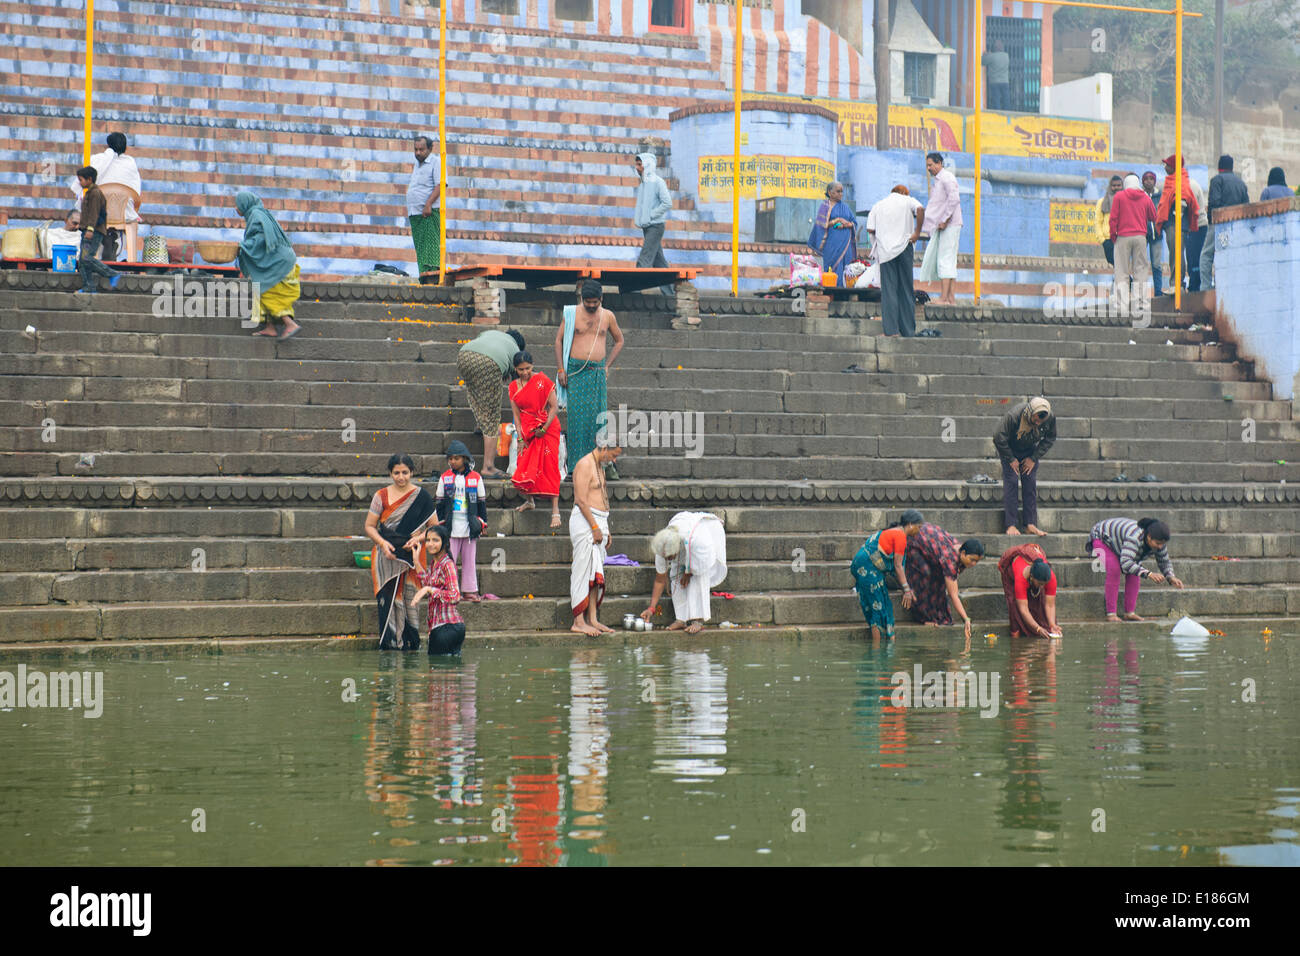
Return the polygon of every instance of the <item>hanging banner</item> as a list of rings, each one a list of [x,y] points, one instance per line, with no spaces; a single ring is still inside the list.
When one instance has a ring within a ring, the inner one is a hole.
[[[772,155],[742,157],[740,195],[742,199],[785,197],[822,199],[826,183],[835,179],[835,164],[811,157],[788,157]],[[731,202],[733,159],[732,155],[700,156],[698,162],[699,185],[697,193],[698,200],[703,203]]]

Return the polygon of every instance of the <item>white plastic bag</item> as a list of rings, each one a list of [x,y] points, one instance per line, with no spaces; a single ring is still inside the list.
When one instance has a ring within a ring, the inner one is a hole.
[[[1200,624],[1189,617],[1185,616],[1177,621],[1171,632],[1171,636],[1186,637],[1208,637],[1210,633],[1207,629]]]

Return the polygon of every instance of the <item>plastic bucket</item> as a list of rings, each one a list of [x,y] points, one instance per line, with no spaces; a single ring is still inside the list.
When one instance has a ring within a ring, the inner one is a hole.
[[[75,246],[63,244],[56,244],[51,247],[52,263],[52,271],[70,273],[75,271],[78,251]]]

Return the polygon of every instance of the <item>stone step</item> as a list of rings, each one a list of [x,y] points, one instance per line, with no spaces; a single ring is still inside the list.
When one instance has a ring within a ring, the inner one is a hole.
[[[111,477],[116,476],[377,476],[384,473],[392,445],[381,450],[352,453],[304,452],[165,453],[96,451],[63,453],[27,451],[11,452],[0,458],[0,477],[25,476]],[[727,480],[739,471],[756,480],[780,483],[792,481],[882,481],[906,479],[958,482],[999,467],[995,458],[872,460],[844,457],[799,459],[798,475],[792,476],[789,462],[781,458],[730,456],[688,458],[665,455],[648,456],[628,454],[620,463],[624,477],[644,482],[668,479]],[[1287,458],[1287,465],[1274,462],[1176,462],[1150,458],[1101,461],[1053,461],[1048,473],[1055,482],[1104,482],[1126,471],[1132,481],[1146,473],[1156,473],[1163,484],[1177,486],[1185,483],[1300,482],[1300,465]],[[428,449],[399,447],[395,450],[412,455],[421,474],[443,470],[445,441],[431,438]],[[87,452],[95,455],[92,463],[84,464]]]
[[[353,552],[370,550],[371,542],[359,533],[355,513],[336,523],[354,534],[317,537],[188,536],[177,528],[160,537],[37,537],[0,539],[0,574],[56,571],[193,569],[200,555],[205,569],[282,568],[314,569],[353,567]],[[864,542],[864,533],[822,532],[805,537],[737,533],[728,534],[728,559],[734,564],[749,561],[774,562],[776,567],[793,567],[799,558],[808,562],[831,562],[835,568],[844,568]],[[1300,558],[1300,533],[1185,533],[1172,512],[1161,512],[1177,530],[1176,550],[1179,566],[1220,556],[1246,560],[1215,563],[1244,564],[1259,569],[1249,558]],[[509,527],[508,517],[490,516],[492,532],[480,541],[480,564],[485,570],[500,560],[516,572],[524,561],[530,566],[567,566],[572,552],[567,534],[513,534],[495,537],[496,527]],[[996,516],[966,512],[947,525],[980,538],[992,558],[1014,543],[998,529]],[[1052,561],[1074,561],[1084,548],[1086,534],[1055,532],[1040,543]],[[650,530],[624,530],[620,512],[618,545],[615,549],[650,567]],[[647,512],[656,525],[666,520],[661,512]],[[9,527],[11,533],[31,526],[21,520]],[[175,525],[186,523],[178,511]]]
[[[208,453],[224,455],[246,452],[283,452],[290,455],[343,453],[354,447],[370,453],[391,448],[434,450],[445,447],[453,436],[470,437],[451,430],[448,412],[414,412],[401,423],[426,427],[419,430],[359,429],[347,413],[322,429],[110,426],[56,426],[53,437],[45,426],[8,428],[0,433],[0,451],[49,452],[72,448],[108,453]],[[627,459],[688,457],[697,452],[712,459],[731,457],[858,458],[905,459],[921,450],[934,459],[977,463],[997,456],[992,438],[959,438],[924,441],[918,435],[877,437],[855,433],[834,436],[804,435],[727,434],[698,427],[695,421],[680,421],[663,432],[663,444],[677,447],[655,447],[650,438],[640,439],[635,425],[629,426]],[[1055,470],[1059,464],[1107,461],[1163,461],[1166,474],[1190,463],[1223,462],[1271,462],[1300,451],[1295,442],[1258,440],[1253,442],[1197,439],[1061,439],[1053,446],[1047,468]],[[935,439],[945,430],[943,421],[931,422]],[[345,420],[354,423],[345,440]],[[55,404],[49,412],[57,416],[62,409]]]
[[[429,432],[471,433],[477,428],[469,408],[440,409],[390,406],[316,405],[282,408],[269,405],[214,405],[173,402],[5,401],[0,399],[0,426],[22,427],[54,416],[58,427],[102,427],[106,421],[121,429],[137,426],[250,429],[287,428],[341,431],[346,418],[359,430],[397,433],[392,424],[418,421]],[[990,434],[997,418],[993,408],[985,415],[938,415],[923,425],[916,414],[830,414],[772,412],[760,414],[704,413],[704,432],[708,435],[842,435],[915,436],[925,426],[936,436],[949,428],[954,436]],[[1108,417],[1064,417],[1057,420],[1058,439],[1111,438],[1211,441],[1241,441],[1248,431],[1236,415],[1222,420],[1167,420]],[[1254,436],[1257,441],[1295,441],[1300,439],[1300,422],[1255,420]]]
[[[361,533],[370,494],[362,490],[350,498],[261,505],[247,496],[238,501],[215,500],[216,507],[167,498],[147,507],[67,507],[42,501],[39,507],[0,507],[0,521],[10,541],[52,539],[112,541],[121,546],[140,547],[136,539],[261,539],[278,548],[287,539],[335,538],[352,551],[370,547],[351,547]],[[1049,554],[1076,553],[1095,522],[1111,515],[1152,516],[1166,521],[1179,539],[1197,541],[1195,556],[1222,554],[1240,557],[1286,555],[1286,537],[1300,532],[1300,510],[1285,504],[1214,504],[1194,502],[1093,501],[1070,505],[1042,503],[1039,515],[1042,528],[1052,533],[1040,541]],[[728,534],[752,541],[780,540],[785,546],[761,554],[776,561],[801,546],[811,558],[846,557],[845,550],[824,551],[823,540],[858,541],[895,521],[905,504],[851,506],[824,502],[773,502],[766,506],[683,504],[684,508],[714,512],[725,521]],[[495,498],[487,505],[492,532],[508,535],[483,539],[512,549],[519,540],[539,548],[557,540],[567,549],[567,528],[553,533],[544,510],[518,514]],[[919,503],[928,522],[983,538],[1001,537],[1001,501]],[[646,539],[665,524],[679,506],[650,507],[647,502],[615,502],[616,532]],[[562,509],[566,521],[571,508],[570,487],[565,485]],[[1242,543],[1239,535],[1261,544]],[[20,547],[14,561],[21,567]],[[1054,489],[1043,485],[1046,498]]]
[[[798,351],[690,346],[678,339],[679,348],[631,345],[620,352],[619,367],[638,369],[666,368],[840,372],[851,361],[866,371],[935,373],[1000,373],[1012,367],[1029,375],[1071,374],[1083,377],[1240,379],[1246,372],[1226,347],[1199,345],[1158,346],[1160,355],[1147,359],[1144,347],[1105,343],[994,340],[893,339],[865,336],[835,341],[822,351],[805,344]],[[422,330],[376,345],[374,338],[327,337],[317,332],[303,332],[290,343],[275,346],[242,331],[218,334],[145,333],[114,331],[39,331],[33,335],[16,329],[0,331],[0,350],[12,354],[131,355],[172,357],[319,360],[417,360],[453,368],[460,339],[431,336]],[[553,360],[552,342],[534,337],[537,358],[546,366]]]
[[[207,639],[225,637],[323,635],[375,640],[376,632],[374,600],[340,601],[238,601],[204,603],[199,613],[191,602],[156,602],[68,607],[38,606],[0,608],[0,643],[136,639]],[[1188,588],[1180,591],[1166,586],[1148,586],[1142,590],[1138,611],[1150,619],[1174,613],[1206,618],[1238,615],[1254,617],[1300,614],[1300,586]],[[862,628],[857,596],[847,591],[739,595],[732,601],[713,601],[713,621],[724,619],[743,624],[804,625],[826,624]],[[523,598],[467,605],[461,610],[471,633],[554,630],[572,622],[567,599]],[[1057,595],[1058,620],[1079,635],[1104,616],[1101,588],[1067,590]],[[961,598],[978,632],[1006,627],[1006,602],[1001,590],[962,589]],[[612,592],[601,608],[602,619],[615,626],[624,613],[639,613],[645,606],[648,595],[621,597]],[[671,604],[663,604],[657,622],[661,628],[671,620]],[[894,594],[896,621],[910,621]]]
[[[247,420],[269,428],[295,408],[348,406],[360,408],[449,410],[460,415],[459,428],[472,430],[466,400],[455,385],[386,383],[380,388],[373,384],[343,381],[254,381],[166,378],[109,378],[70,376],[17,376],[0,374],[0,401],[87,402],[165,402],[212,406],[212,425],[234,427]],[[773,415],[813,416],[831,423],[839,416],[874,415],[927,415],[945,418],[960,414],[988,416],[979,429],[984,432],[1010,404],[1026,397],[1022,388],[998,397],[935,394],[877,393],[866,397],[841,393],[792,393],[759,399],[751,394],[736,392],[614,389],[611,394],[615,411],[620,403],[631,409],[690,411],[757,422]],[[1227,422],[1228,435],[1241,434],[1243,420],[1292,422],[1292,405],[1290,401],[1211,398],[1158,401],[1126,396],[1071,396],[1068,401],[1069,417],[1097,419],[1129,419]],[[278,414],[270,420],[261,406],[274,407]],[[1061,399],[1055,399],[1059,416],[1067,417]]]
[[[751,340],[754,349],[825,351],[864,341],[866,348],[944,350],[953,339],[1032,344],[1044,350],[1050,342],[1062,349],[1061,356],[1098,357],[1077,354],[1079,346],[1110,344],[1131,349],[1146,347],[1159,351],[1168,340],[1178,346],[1218,341],[1213,332],[1158,328],[1140,329],[1087,326],[1072,328],[1020,323],[921,322],[919,328],[932,327],[944,333],[940,339],[885,339],[878,319],[844,318],[814,320],[792,314],[706,314],[701,328],[684,334],[667,328],[673,309],[661,298],[662,307],[648,311],[645,303],[635,303],[630,312],[606,298],[606,306],[616,312],[621,327],[638,330],[635,343],[642,346],[736,348],[738,332],[748,335],[761,329],[762,335]],[[313,302],[300,300],[295,310],[305,327],[295,341],[319,338],[381,339],[403,335],[409,339],[455,341],[480,331],[459,312],[449,316],[450,305]],[[117,296],[138,311],[112,311],[94,301],[95,312],[79,308],[80,301],[69,295],[68,309],[6,308],[0,301],[0,328],[21,331],[31,324],[39,331],[83,331],[228,336],[234,338],[245,334],[229,319],[158,316],[140,306],[143,296]],[[507,308],[501,325],[521,331],[530,346],[540,342],[551,345],[560,322],[560,309],[549,306],[543,309]],[[825,327],[814,332],[812,324]]]

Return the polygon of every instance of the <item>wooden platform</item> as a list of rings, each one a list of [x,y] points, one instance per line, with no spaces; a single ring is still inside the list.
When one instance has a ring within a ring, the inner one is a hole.
[[[573,289],[582,279],[591,278],[599,280],[605,288],[613,287],[620,293],[639,291],[664,285],[693,281],[699,270],[692,268],[616,268],[585,266],[562,267],[533,265],[486,264],[465,266],[450,270],[446,273],[444,284],[453,286],[461,282],[482,278],[511,283],[520,283],[527,289],[544,289],[562,286]],[[421,283],[437,283],[437,273],[421,274]]]
[[[238,266],[216,265],[201,263],[150,263],[118,261],[104,264],[117,271],[132,273],[163,275],[180,271],[211,275],[219,275],[233,278],[239,275]],[[48,258],[27,259],[23,258],[2,258],[0,262],[0,268],[24,270],[52,271],[52,260]],[[76,275],[74,271],[64,274]]]

